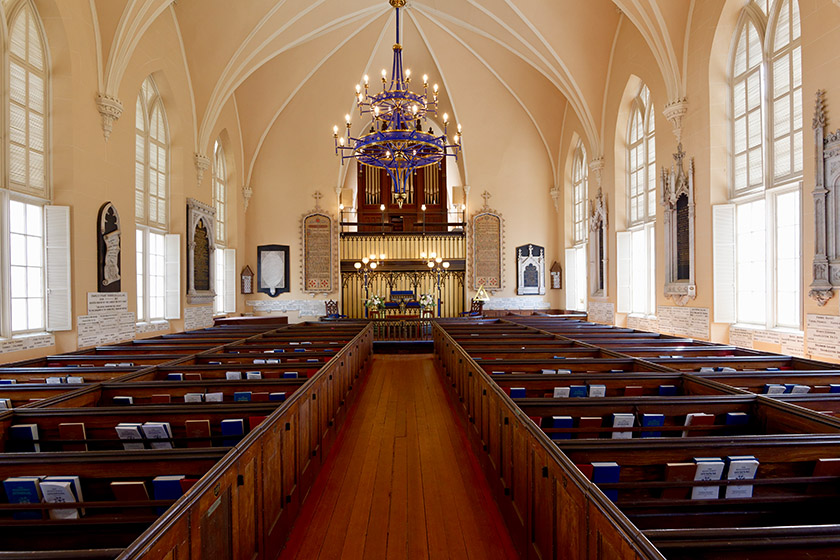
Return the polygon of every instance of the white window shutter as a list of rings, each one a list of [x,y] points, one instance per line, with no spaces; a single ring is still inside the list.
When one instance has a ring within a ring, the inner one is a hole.
[[[234,313],[236,310],[236,287],[237,283],[236,264],[236,253],[235,249],[224,249],[224,304],[223,308],[226,313]]]
[[[167,234],[165,237],[164,281],[165,285],[165,319],[180,319],[180,314],[181,301],[180,292],[180,234]]]
[[[731,204],[713,205],[713,253],[714,311],[714,322],[723,323],[734,323],[736,319],[736,258],[735,235],[735,205]]]
[[[621,313],[630,313],[632,309],[632,232],[618,232],[616,245],[617,255],[617,311]]]
[[[70,208],[65,206],[53,206],[49,205],[44,207],[45,234],[46,296],[47,319],[46,323],[48,331],[61,331],[72,330],[71,272],[70,239]]]
[[[575,284],[576,276],[575,270],[576,260],[576,253],[574,248],[567,248],[565,252],[565,267],[566,281],[565,285],[566,303],[566,310],[572,310],[576,309],[576,288]]]

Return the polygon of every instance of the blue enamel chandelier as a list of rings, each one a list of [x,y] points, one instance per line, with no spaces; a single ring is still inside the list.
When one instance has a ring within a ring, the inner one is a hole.
[[[436,136],[431,126],[427,132],[422,129],[429,115],[437,116],[438,86],[434,84],[431,99],[428,90],[428,76],[423,76],[424,93],[420,95],[409,90],[411,70],[403,70],[402,49],[400,42],[400,8],[404,7],[406,0],[388,0],[396,10],[396,43],[393,48],[393,68],[389,83],[386,70],[382,70],[382,91],[374,96],[369,91],[369,77],[364,75],[364,86],[356,85],[356,102],[361,116],[373,115],[369,131],[358,138],[351,135],[351,115],[346,115],[346,134],[340,137],[338,125],[333,128],[336,154],[341,156],[342,160],[354,158],[359,162],[373,167],[385,169],[392,180],[396,200],[400,209],[407,198],[408,183],[412,176],[413,170],[440,162],[448,156],[457,158],[461,150],[461,125],[450,144],[447,137],[448,115],[444,113],[443,118],[444,130],[442,135]]]

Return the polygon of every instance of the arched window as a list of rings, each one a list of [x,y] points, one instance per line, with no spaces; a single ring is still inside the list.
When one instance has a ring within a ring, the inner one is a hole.
[[[586,244],[588,236],[588,213],[587,209],[588,193],[588,165],[587,154],[582,140],[578,140],[572,159],[572,247],[566,248],[566,309],[585,311],[587,307],[587,265]]]
[[[160,96],[152,78],[148,76],[143,82],[136,104],[135,182],[135,219],[137,223],[166,230],[168,222],[167,200],[168,196],[168,154],[169,150],[168,129],[165,113]]]
[[[626,140],[626,172],[628,209],[627,214],[627,231],[617,233],[617,257],[618,303],[617,308],[619,312],[649,315],[655,314],[656,299],[655,280],[655,229],[656,207],[655,116],[650,91],[643,83],[631,102]]]
[[[9,187],[15,190],[48,197],[47,186],[47,118],[48,79],[44,44],[40,28],[40,21],[26,2],[15,17],[11,25],[9,49]]]
[[[586,152],[582,142],[580,140],[574,153],[572,174],[573,192],[573,241],[575,245],[586,241],[587,218],[588,176],[588,165]]]
[[[151,76],[146,78],[142,84],[136,103],[135,168],[135,200],[137,283],[137,321],[162,321],[166,314],[166,233],[168,225],[169,133],[164,108],[157,88]]]
[[[627,175],[629,211],[628,225],[634,225],[655,219],[656,205],[655,139],[655,121],[648,87],[642,85],[637,96],[632,102],[627,139]]]
[[[801,186],[803,163],[803,140],[801,46],[798,2],[789,0],[753,0],[743,8],[734,38],[730,66],[731,110],[731,204],[715,206],[715,320],[769,327],[801,328]]]
[[[213,172],[212,186],[213,194],[213,206],[216,211],[216,238],[217,244],[225,245],[226,236],[226,205],[227,183],[227,175],[224,151],[220,141],[216,140],[214,147]]]
[[[2,334],[6,336],[48,330],[63,330],[71,328],[69,280],[69,209],[49,205],[50,190],[48,178],[49,140],[48,98],[50,88],[46,46],[39,18],[31,2],[23,2],[12,15],[9,24],[8,93],[8,121],[6,130],[8,161],[0,202],[7,212],[8,220],[0,224],[0,250],[8,255],[9,277],[9,291],[0,301]],[[57,241],[63,247],[62,251],[53,250]]]
[[[224,150],[221,142],[218,138],[214,145],[214,152],[212,174],[212,190],[213,206],[216,212],[215,217],[216,229],[215,270],[215,286],[214,313],[219,314],[235,310],[235,272],[233,268],[235,264],[235,252],[231,249],[225,249],[227,232],[227,171]]]

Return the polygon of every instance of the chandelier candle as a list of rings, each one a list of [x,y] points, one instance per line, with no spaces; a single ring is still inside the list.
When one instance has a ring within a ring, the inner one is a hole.
[[[339,137],[339,126],[333,127],[336,154],[340,155],[342,162],[351,158],[370,166],[385,169],[392,180],[396,200],[400,209],[407,198],[407,183],[413,170],[440,162],[447,156],[457,158],[461,150],[462,129],[458,124],[458,132],[450,143],[447,136],[448,114],[443,115],[443,134],[437,137],[432,127],[422,130],[430,116],[437,116],[438,94],[438,85],[434,83],[431,99],[428,91],[429,87],[427,75],[423,76],[423,95],[417,94],[409,90],[411,71],[403,70],[402,47],[400,40],[400,10],[405,4],[405,0],[390,0],[390,4],[396,11],[396,43],[393,47],[393,64],[390,82],[386,70],[382,69],[382,91],[374,96],[370,92],[369,78],[366,74],[363,79],[364,85],[356,85],[354,96],[361,116],[370,115],[371,123],[368,133],[357,137],[352,136],[350,114],[345,117],[346,130],[345,135]]]

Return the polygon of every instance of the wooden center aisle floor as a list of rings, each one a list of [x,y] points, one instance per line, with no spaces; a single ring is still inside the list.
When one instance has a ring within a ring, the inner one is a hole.
[[[333,453],[326,462],[303,507],[281,558],[286,559],[425,558],[486,559],[517,558],[508,533],[461,425],[454,416],[432,358],[428,355],[395,356],[379,355],[373,359],[372,370]]]

